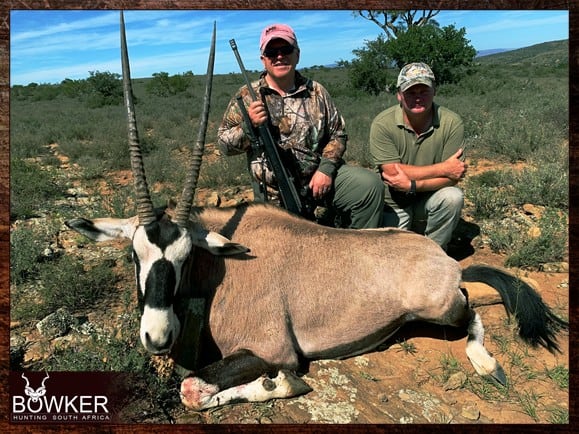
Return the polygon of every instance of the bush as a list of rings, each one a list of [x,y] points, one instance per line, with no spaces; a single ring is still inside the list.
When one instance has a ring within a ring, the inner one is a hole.
[[[511,192],[506,189],[509,184],[505,184],[505,176],[503,172],[497,171],[488,171],[478,175],[469,177],[465,188],[467,197],[472,205],[472,214],[475,219],[492,219],[499,218],[504,215],[506,207],[511,203],[510,198]]]
[[[399,32],[396,38],[388,40],[381,34],[375,41],[366,41],[366,47],[352,52],[358,57],[351,62],[350,77],[351,84],[355,88],[362,89],[369,93],[376,95],[385,90],[394,90],[396,86],[396,80],[397,72],[392,72],[394,68],[401,69],[404,65],[414,62],[425,62],[432,68],[438,85],[458,82],[465,74],[472,65],[477,52],[465,37],[466,32],[464,28],[457,30],[453,25],[441,28],[431,25],[413,26],[403,32]],[[346,61],[341,65],[347,65]]]
[[[365,41],[366,47],[365,48],[353,50],[353,54],[358,57],[349,62],[340,62],[340,66],[347,66],[349,69],[349,76],[350,82],[353,88],[362,90],[373,95],[377,95],[384,91],[388,91],[394,89],[396,85],[396,74],[391,70],[393,65],[392,58],[388,55],[387,50],[388,42],[382,34],[374,41]]]
[[[82,262],[78,259],[65,255],[43,267],[39,276],[43,284],[41,293],[46,309],[51,312],[61,307],[65,307],[71,310],[90,308],[94,307],[94,303],[102,297],[104,293],[114,287],[116,279],[109,264],[105,262],[94,266],[90,270],[85,270]]]
[[[542,264],[553,262],[557,262],[565,260],[567,256],[567,219],[565,215],[553,210],[547,209],[546,213],[541,218],[538,225],[540,232],[538,236],[523,241],[519,246],[505,261],[505,266],[520,267],[538,267]]]
[[[392,58],[398,68],[402,68],[406,64],[413,62],[424,62],[430,66],[436,78],[437,85],[448,83],[457,83],[463,76],[467,68],[471,66],[476,55],[476,51],[465,37],[466,29],[457,30],[453,25],[440,28],[430,25],[418,27],[411,27],[406,32],[399,34],[397,38],[390,41],[387,46],[388,56]]]
[[[10,215],[12,220],[39,216],[53,206],[52,203],[55,199],[64,195],[64,191],[50,175],[47,171],[42,170],[38,165],[22,160],[12,160],[10,166],[11,174]]]
[[[90,76],[87,80],[89,88],[88,93],[88,98],[87,102],[89,107],[93,108],[111,105],[117,105],[123,103],[123,89],[122,82],[119,74],[107,72],[89,71]]]
[[[152,94],[157,96],[166,97],[178,94],[184,92],[189,86],[189,79],[192,75],[192,73],[185,75],[177,75],[169,76],[169,74],[165,72],[158,73],[154,73],[152,79],[147,82],[146,87],[147,91]]]
[[[528,233],[529,228],[521,225],[510,219],[504,220],[499,224],[490,224],[486,229],[490,242],[490,246],[493,251],[507,254],[505,265],[511,267],[539,268],[541,264],[563,261],[567,256],[567,216],[557,211],[548,209],[538,222],[539,233],[534,235]]]
[[[23,253],[19,253],[18,265],[13,268],[13,276],[17,277],[15,283],[19,282],[22,286],[13,291],[14,304],[11,310],[13,318],[22,320],[39,319],[63,307],[71,311],[94,308],[96,301],[100,300],[107,291],[114,287],[116,278],[109,264],[103,263],[96,265],[89,270],[85,270],[83,265],[79,259],[68,256],[61,256],[53,260],[43,259],[38,250],[35,259],[29,249],[29,257],[25,258]],[[34,281],[34,285],[30,287],[21,283],[24,278],[30,282]],[[19,248],[28,247],[20,243]]]
[[[11,283],[18,285],[37,278],[41,265],[40,260],[42,252],[44,248],[44,241],[39,231],[26,229],[12,231],[10,235],[10,279]]]

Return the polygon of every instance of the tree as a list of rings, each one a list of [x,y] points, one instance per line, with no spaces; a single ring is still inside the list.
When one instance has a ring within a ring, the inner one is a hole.
[[[123,102],[123,89],[119,74],[109,72],[89,71],[90,77],[87,79],[89,91],[88,105],[91,107],[101,107],[107,105],[117,105]]]
[[[83,96],[89,93],[89,88],[87,80],[74,80],[67,78],[60,83],[60,87],[64,95],[68,97],[74,98],[78,98]]]
[[[438,28],[433,26],[413,27],[402,33],[395,39],[388,41],[385,54],[394,62],[397,68],[402,68],[405,64],[413,62],[423,62],[428,64],[434,72],[438,84],[457,82],[464,73],[466,68],[471,65],[476,55],[476,51],[465,37],[466,32],[465,28],[457,29],[451,25],[442,28]]]
[[[353,54],[358,57],[350,62],[344,61],[338,62],[340,66],[349,67],[349,75],[350,81],[353,87],[364,91],[371,94],[377,95],[381,92],[388,89],[395,78],[391,70],[393,66],[392,60],[388,57],[386,46],[388,42],[383,35],[379,35],[377,39],[373,41],[366,41],[366,48],[358,49],[353,50]]]
[[[147,83],[146,88],[148,92],[158,96],[165,97],[184,92],[189,86],[190,82],[192,82],[193,73],[189,71],[181,75],[175,75],[171,76],[166,72],[154,73],[152,79]]]
[[[358,10],[354,12],[364,18],[378,25],[385,33],[388,40],[397,38],[399,34],[413,27],[421,27],[427,25],[432,25],[438,27],[438,23],[433,18],[440,13],[440,11],[426,10],[418,11],[420,10]]]
[[[354,87],[376,95],[383,91],[394,89],[396,84],[397,71],[407,63],[416,62],[423,62],[430,65],[436,77],[438,84],[458,81],[462,76],[467,68],[472,65],[476,52],[465,37],[465,28],[458,30],[453,26],[441,28],[432,25],[412,26],[404,31],[400,31],[397,37],[388,39],[381,34],[375,41],[366,41],[364,48],[353,50],[356,58],[349,63],[343,61],[342,66],[350,66],[350,80]]]

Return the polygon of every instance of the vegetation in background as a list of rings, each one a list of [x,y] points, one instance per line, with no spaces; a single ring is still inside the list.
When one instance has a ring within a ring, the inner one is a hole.
[[[375,11],[356,11],[360,16],[378,25],[384,32],[375,40],[365,41],[365,47],[353,50],[355,57],[352,61],[340,61],[339,65],[349,68],[349,78],[353,87],[375,95],[385,91],[394,91],[396,87],[396,72],[393,68],[401,69],[406,63],[423,62],[430,65],[439,84],[459,82],[472,66],[476,51],[465,37],[466,28],[457,29],[452,25],[441,28],[434,19],[439,11],[421,11],[411,10],[407,11],[377,10]]]
[[[403,33],[411,29],[423,27],[428,25],[438,27],[438,23],[434,18],[441,12],[438,10],[355,10],[353,16],[359,16],[372,22],[380,27],[389,41],[398,37]]]
[[[147,92],[157,96],[165,97],[178,94],[186,91],[190,84],[193,73],[190,71],[186,73],[171,76],[166,72],[154,73],[152,78],[146,85]]]
[[[464,118],[467,153],[473,164],[481,159],[492,160],[507,167],[494,173],[468,176],[464,186],[476,220],[495,220],[504,216],[510,206],[521,207],[525,202],[552,208],[566,215],[568,206],[568,41],[562,41],[529,48],[533,55],[522,49],[518,57],[507,56],[508,62],[493,62],[494,55],[480,58],[475,72],[464,77],[460,83],[444,84],[437,88],[437,101],[460,114]],[[14,91],[19,97],[11,99],[11,213],[13,219],[34,215],[40,209],[49,210],[53,198],[62,195],[67,180],[55,177],[49,167],[58,165],[46,146],[57,142],[61,151],[82,168],[86,181],[100,182],[108,171],[129,169],[126,141],[125,116],[121,105],[86,108],[83,94],[71,98],[68,93],[70,84],[67,80],[62,86],[47,86],[61,91],[50,102],[39,99],[37,94],[45,94],[44,85],[20,86]],[[134,80],[134,91],[137,97],[136,114],[141,133],[149,182],[163,184],[159,200],[164,202],[179,195],[179,187],[187,169],[185,157],[196,135],[204,84],[204,76],[183,75],[190,83],[187,91],[161,97],[150,93],[151,83],[168,78],[162,73],[153,78]],[[367,145],[369,127],[375,115],[397,102],[391,93],[381,93],[376,96],[355,88],[348,83],[349,67],[302,69],[303,74],[324,84],[330,92],[346,120],[349,141],[345,159],[354,164],[370,167]],[[243,186],[249,183],[244,156],[220,158],[215,147],[216,131],[230,98],[243,83],[240,73],[215,76],[212,106],[207,137],[207,153],[216,157],[202,164],[199,186],[218,189],[224,186]],[[509,170],[509,163],[526,162],[522,172]],[[390,69],[389,73],[394,77],[398,69]]]

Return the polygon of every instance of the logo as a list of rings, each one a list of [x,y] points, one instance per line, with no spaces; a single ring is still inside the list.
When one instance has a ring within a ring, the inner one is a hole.
[[[108,386],[115,383],[120,379],[113,373],[90,373],[68,372],[34,372],[20,373],[10,372],[11,423],[106,423],[115,422],[112,417],[117,410],[113,401],[117,398]]]
[[[49,377],[48,372],[45,377],[42,381],[42,385],[36,391],[31,387],[28,379],[23,372],[22,377],[26,382],[25,390],[25,394],[30,397],[30,398],[34,403],[40,400],[40,398],[46,394],[46,389],[44,383]]]

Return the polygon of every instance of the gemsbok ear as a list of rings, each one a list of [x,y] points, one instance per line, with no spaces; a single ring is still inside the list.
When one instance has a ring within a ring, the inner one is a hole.
[[[202,230],[198,230],[192,233],[192,241],[195,246],[202,248],[217,256],[230,256],[250,252],[249,248],[243,245],[231,241],[227,238],[215,232]]]
[[[66,221],[65,224],[70,228],[76,231],[94,241],[99,242],[123,238],[131,239],[138,225],[138,219],[137,216],[125,219],[115,218],[99,218],[91,220],[83,218],[77,218]]]

